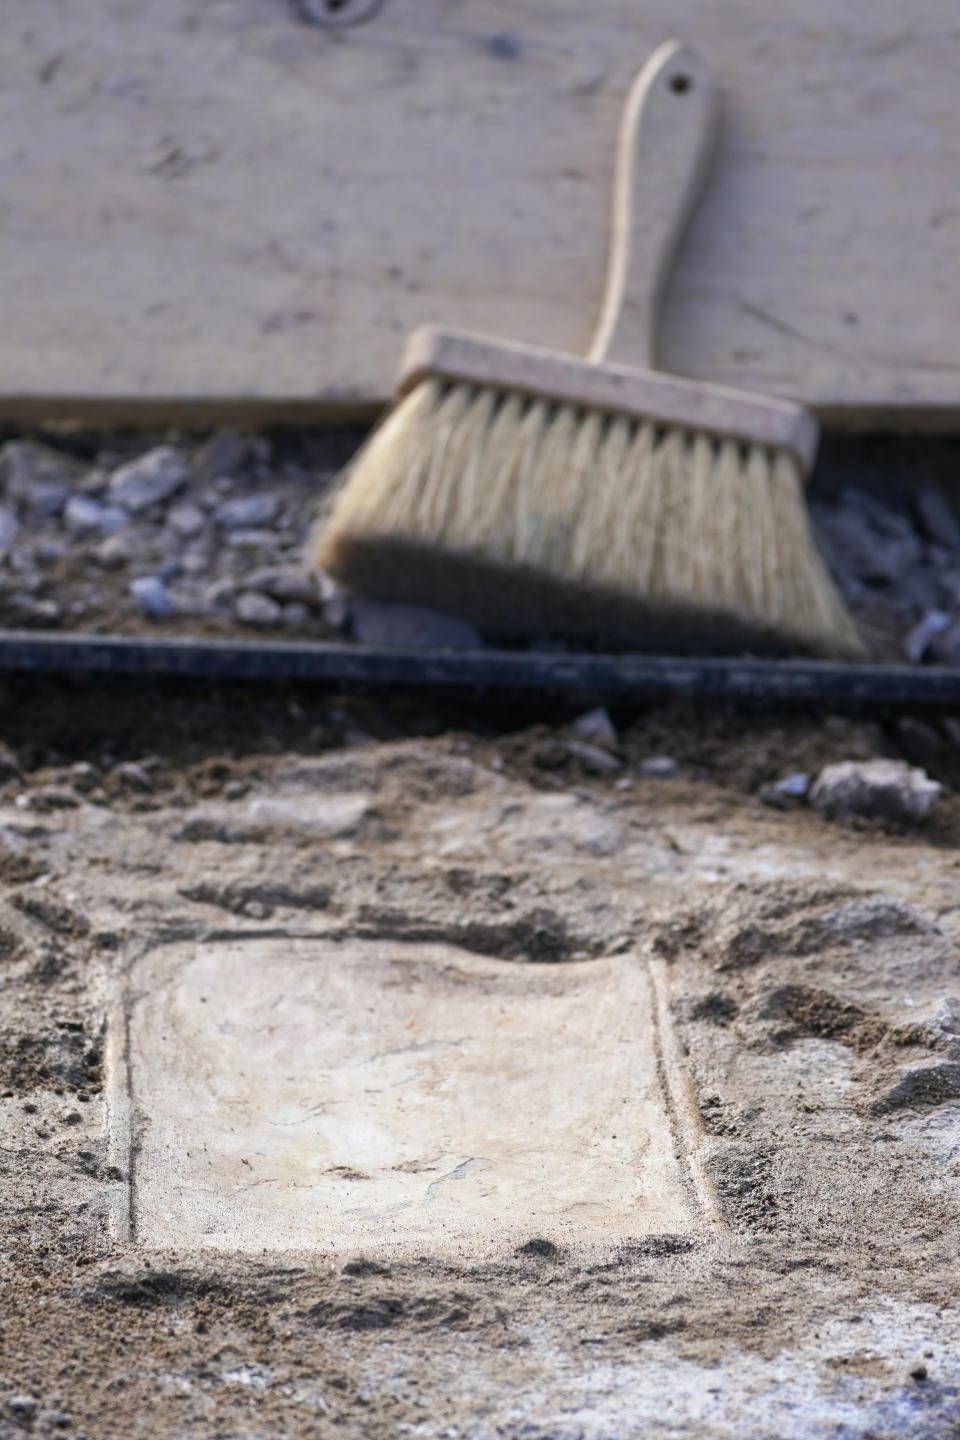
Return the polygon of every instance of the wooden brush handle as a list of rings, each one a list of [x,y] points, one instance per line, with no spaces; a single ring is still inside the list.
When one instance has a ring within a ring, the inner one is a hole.
[[[587,358],[593,363],[613,362],[654,369],[656,332],[661,295],[681,234],[704,180],[716,133],[716,91],[704,57],[692,47],[671,40],[660,47],[637,76],[626,103],[619,135],[613,194],[612,235],[605,296],[599,324]]]

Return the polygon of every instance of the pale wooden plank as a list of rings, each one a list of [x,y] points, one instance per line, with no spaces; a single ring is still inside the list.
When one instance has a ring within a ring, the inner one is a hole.
[[[0,62],[0,395],[5,412],[87,407],[104,415],[132,403],[205,413],[245,405],[252,417],[276,407],[336,413],[379,402],[389,392],[405,331],[428,321],[583,353],[598,318],[608,241],[608,198],[619,110],[638,64],[677,27],[708,52],[723,94],[724,130],[708,190],[685,243],[664,311],[660,362],[682,375],[808,401],[832,418],[955,424],[960,412],[960,288],[956,260],[960,219],[960,24],[949,0],[787,0],[776,8],[761,0],[629,3],[625,0],[471,0],[471,4],[388,0],[370,23],[335,33],[305,26],[284,0],[76,0],[58,6],[6,0]]]

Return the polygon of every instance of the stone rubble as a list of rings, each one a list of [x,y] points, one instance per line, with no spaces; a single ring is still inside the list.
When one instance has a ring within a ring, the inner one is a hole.
[[[927,654],[932,642],[949,630],[951,623],[951,616],[945,611],[938,609],[929,609],[923,616],[908,632],[905,638],[903,647],[906,658],[915,664],[921,662]]]
[[[130,463],[117,468],[111,477],[109,487],[112,499],[131,513],[136,515],[157,504],[167,501],[182,488],[188,479],[189,471],[185,458],[176,450],[168,446],[154,448]]]
[[[844,761],[824,766],[809,791],[810,804],[828,819],[841,820],[857,817],[881,819],[904,823],[919,822],[925,819],[931,806],[943,790],[943,786],[929,777],[924,771],[901,760],[880,758],[864,761]]]
[[[619,742],[617,731],[607,710],[598,706],[582,714],[568,726],[570,733],[576,740],[611,750],[615,750]]]
[[[637,765],[637,772],[642,778],[661,779],[669,778],[677,774],[679,767],[677,761],[671,757],[663,755],[649,757],[643,760]]]
[[[283,617],[283,607],[267,595],[252,590],[241,593],[237,599],[235,611],[237,618],[244,624],[260,627],[271,627],[279,624]]]
[[[772,783],[761,786],[758,795],[762,802],[774,809],[789,810],[794,802],[800,802],[807,796],[810,786],[810,776],[804,772],[793,772]]]
[[[69,531],[78,536],[93,532],[113,533],[125,527],[129,523],[130,515],[121,505],[104,505],[95,499],[83,494],[74,494],[69,497],[64,507],[64,521]]]
[[[276,497],[268,492],[226,501],[216,509],[215,518],[218,524],[229,530],[258,530],[275,520],[278,512],[278,502]]]
[[[174,603],[163,581],[158,575],[135,578],[131,583],[130,591],[141,614],[148,618],[157,619],[169,617],[174,613]]]
[[[270,626],[305,638],[348,640],[377,645],[479,646],[484,640],[472,625],[424,607],[392,606],[351,597],[326,577],[305,572],[301,552],[318,514],[329,502],[332,481],[361,438],[358,432],[292,431],[267,435],[223,429],[201,437],[174,432],[107,436],[61,426],[37,435],[14,435],[0,446],[0,626],[128,631],[160,623],[173,633],[228,633]],[[877,659],[960,664],[960,515],[948,491],[931,474],[927,460],[892,445],[860,455],[850,442],[824,461],[825,488],[808,499],[814,535]],[[897,468],[902,492],[878,488]],[[611,742],[577,733],[573,738],[603,747]],[[566,648],[546,633],[536,644]]]

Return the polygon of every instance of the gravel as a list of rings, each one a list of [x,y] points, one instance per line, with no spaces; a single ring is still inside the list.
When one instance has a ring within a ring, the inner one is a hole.
[[[188,478],[189,472],[186,461],[182,454],[171,447],[161,446],[150,450],[131,462],[117,468],[110,479],[109,489],[114,500],[132,513],[137,514],[157,504],[167,501],[182,488]]]
[[[384,645],[478,647],[485,640],[471,624],[425,607],[388,605],[351,596],[323,575],[308,574],[300,562],[301,550],[319,514],[329,503],[332,481],[361,438],[357,432],[283,431],[271,436],[224,429],[203,436],[174,432],[102,434],[61,427],[33,434],[13,434],[0,448],[0,626],[60,627],[134,632],[162,625],[167,633],[225,635],[277,625],[286,635]],[[814,535],[866,637],[871,659],[960,665],[960,520],[950,487],[957,457],[945,441],[894,441],[893,437],[828,438],[819,472],[824,488],[808,497]],[[571,730],[572,738],[608,749],[617,741]],[[556,648],[562,638],[545,633],[536,644]]]
[[[283,608],[273,599],[256,591],[245,591],[236,600],[236,616],[244,624],[259,627],[272,627],[278,625],[283,617]]]
[[[138,609],[143,616],[153,619],[167,618],[175,612],[174,602],[162,578],[157,575],[135,578],[131,583],[130,590]]]
[[[317,604],[320,593],[314,578],[307,570],[295,565],[262,567],[250,573],[247,580],[249,587],[282,601],[297,602],[306,607]]]
[[[669,778],[675,775],[679,768],[677,761],[670,756],[653,756],[639,762],[636,768],[639,775],[644,778],[662,779]]]
[[[92,532],[113,533],[123,528],[128,524],[130,517],[128,511],[121,506],[104,504],[95,499],[82,494],[74,494],[68,499],[64,508],[64,520],[68,529],[76,535],[88,534]]]
[[[187,502],[172,506],[167,517],[167,523],[176,535],[183,539],[190,539],[201,533],[206,523],[206,517],[203,511],[195,504]]]
[[[596,707],[579,716],[568,728],[572,737],[579,741],[611,750],[616,749],[618,742],[618,734],[607,710],[603,707]]]
[[[254,530],[270,524],[275,520],[279,508],[276,496],[269,493],[264,493],[227,501],[218,507],[215,513],[216,521],[226,529],[237,530]]]
[[[69,493],[77,468],[66,456],[48,446],[29,440],[9,442],[0,449],[0,487],[8,498],[15,503],[32,518],[43,520],[56,516],[62,509]]]
[[[903,647],[907,659],[914,663],[919,663],[925,656],[932,642],[951,627],[951,617],[947,612],[937,609],[931,609],[926,612],[918,623],[910,629],[904,640]]]
[[[107,570],[114,570],[124,567],[129,561],[131,557],[131,549],[129,541],[121,535],[113,534],[102,540],[92,553],[92,557],[98,565]]]
[[[278,543],[277,538],[270,530],[242,528],[230,530],[225,537],[225,543],[228,547],[264,550],[268,551]]]

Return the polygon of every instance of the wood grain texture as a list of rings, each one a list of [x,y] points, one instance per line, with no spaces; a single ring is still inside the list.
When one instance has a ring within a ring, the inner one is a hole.
[[[388,396],[406,331],[430,321],[583,354],[600,309],[607,255],[614,144],[624,98],[639,65],[660,42],[679,31],[707,52],[721,92],[722,133],[707,191],[689,230],[664,303],[659,364],[682,375],[811,402],[829,419],[954,425],[960,415],[960,201],[960,20],[952,0],[807,0],[668,3],[632,0],[386,0],[371,22],[335,32],[303,24],[289,0],[80,0],[40,6],[33,0],[6,0],[0,59],[0,305],[0,396],[6,413],[79,408],[106,414],[137,406],[170,410],[345,413]]]

